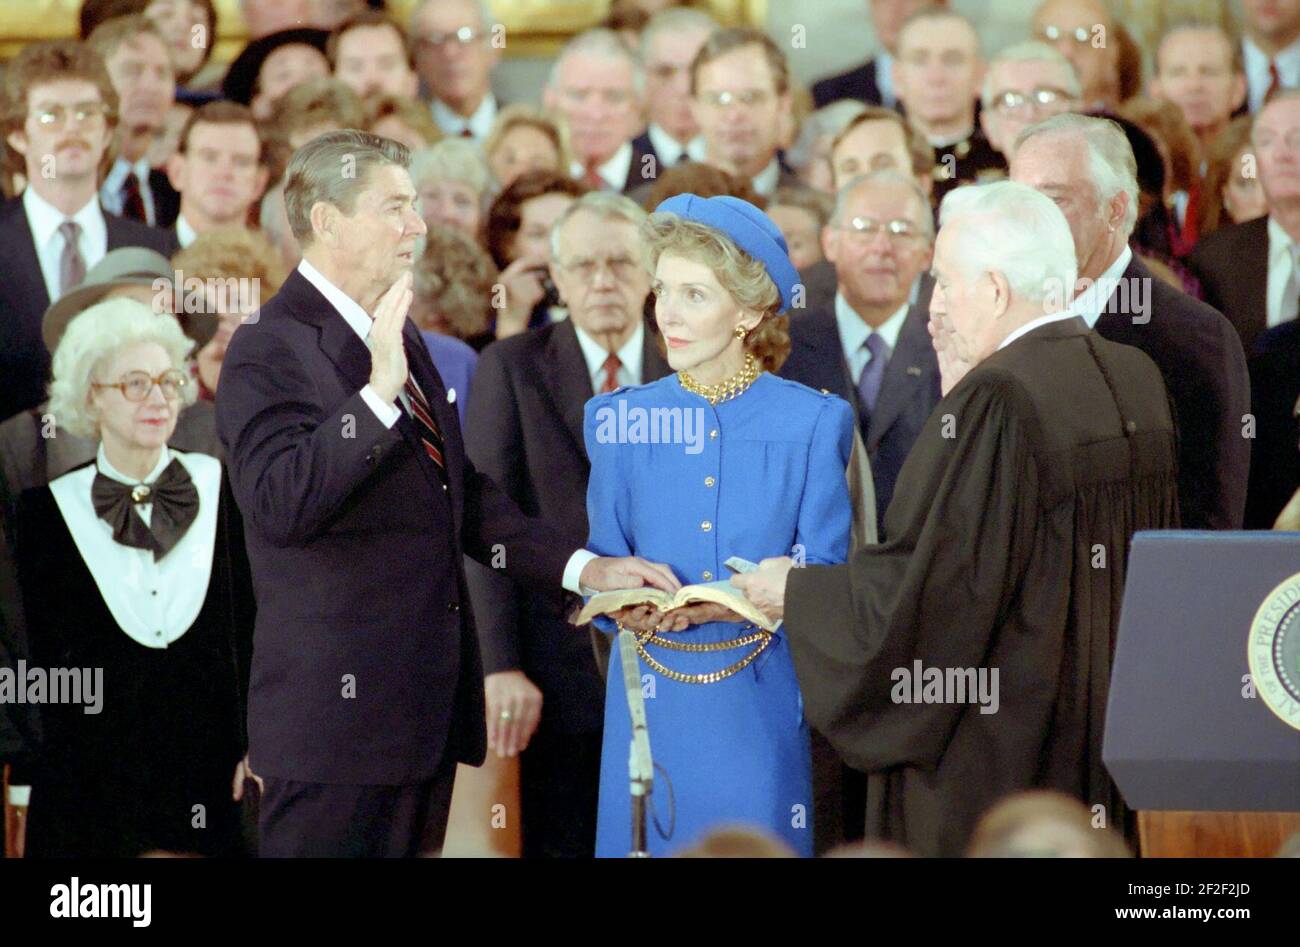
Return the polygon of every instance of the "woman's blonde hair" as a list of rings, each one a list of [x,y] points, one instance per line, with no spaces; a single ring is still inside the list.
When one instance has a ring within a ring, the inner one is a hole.
[[[774,372],[783,364],[791,349],[787,316],[779,315],[781,308],[781,293],[763,265],[741,249],[727,236],[715,228],[664,211],[650,215],[643,228],[651,273],[657,268],[659,258],[666,253],[680,256],[702,264],[712,270],[719,283],[741,307],[759,312],[762,320],[744,339],[745,348],[758,359],[764,370]]]
[[[185,335],[175,317],[169,314],[157,314],[148,306],[134,299],[119,297],[99,302],[80,313],[69,322],[53,355],[49,410],[59,428],[75,436],[98,437],[98,419],[89,402],[92,382],[96,371],[117,352],[128,345],[147,342],[159,344],[168,354],[175,369],[186,371],[186,360],[195,343]],[[197,395],[197,385],[189,384],[182,390],[183,404],[192,404]]]

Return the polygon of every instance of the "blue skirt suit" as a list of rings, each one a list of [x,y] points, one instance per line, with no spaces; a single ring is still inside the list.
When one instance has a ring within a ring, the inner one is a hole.
[[[809,564],[841,564],[848,553],[851,513],[845,475],[854,424],[852,408],[840,398],[764,372],[740,395],[716,405],[682,387],[676,375],[594,397],[585,407],[585,440],[592,467],[588,490],[589,548],[602,556],[634,555],[669,565],[683,585],[727,579],[724,561],[733,555],[751,560],[790,555]],[[780,629],[755,661],[732,675],[711,683],[681,682],[667,677],[639,658],[652,752],[657,766],[647,847],[654,856],[680,851],[720,826],[747,826],[774,833],[805,857],[813,852],[810,744],[799,688],[784,631]],[[597,856],[626,857],[631,843],[628,761],[631,730],[616,644],[607,689],[597,832]],[[666,668],[691,675],[720,671],[743,659],[756,645],[711,652],[679,651],[648,643],[646,653]],[[713,622],[662,636],[685,643],[727,642],[755,632],[747,623]],[[614,623],[602,617],[596,626],[612,635]],[[655,821],[672,835],[662,839]]]

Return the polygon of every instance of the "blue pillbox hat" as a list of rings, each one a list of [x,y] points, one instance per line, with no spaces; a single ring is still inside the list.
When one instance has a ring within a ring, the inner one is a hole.
[[[749,202],[730,196],[717,196],[706,198],[688,193],[669,198],[658,205],[654,212],[667,212],[714,228],[725,234],[743,251],[762,264],[779,291],[783,311],[792,309],[795,287],[801,283],[799,274],[789,258],[788,246],[779,229],[763,211]]]

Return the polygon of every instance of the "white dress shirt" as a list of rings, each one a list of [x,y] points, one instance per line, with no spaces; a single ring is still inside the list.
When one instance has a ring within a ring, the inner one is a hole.
[[[72,537],[111,614],[123,632],[143,647],[163,649],[181,638],[196,621],[206,599],[213,560],[221,476],[221,462],[208,455],[162,449],[158,463],[143,482],[153,484],[174,458],[187,469],[200,496],[197,517],[174,547],[157,562],[151,550],[126,546],[114,540],[112,527],[95,512],[91,489],[97,472],[127,485],[140,482],[116,470],[107,460],[102,444],[98,451],[96,464],[78,468],[50,482],[50,489]],[[151,522],[152,503],[136,506],[145,523]]]
[[[298,271],[321,292],[337,312],[368,346],[369,333],[374,320],[359,304],[326,278],[304,258],[299,262]],[[360,391],[362,398],[385,427],[391,428],[401,416],[401,409],[384,401],[368,383]],[[589,561],[599,557],[582,548],[572,554],[564,572],[563,588],[576,593],[580,592],[578,578]],[[398,395],[402,404],[409,414],[410,409],[404,391]]]
[[[647,126],[647,135],[663,169],[678,164],[684,153],[689,161],[700,162],[704,160],[705,144],[702,135],[697,135],[684,146],[659,125],[652,123]]]
[[[28,186],[23,193],[23,205],[50,302],[56,301],[61,295],[60,266],[66,240],[59,230],[62,223],[70,219],[80,226],[78,244],[87,272],[103,258],[107,251],[106,223],[96,194],[70,218],[65,215]]]
[[[1059,312],[1047,314],[1034,319],[1008,334],[998,346],[997,350],[1003,349],[1021,337],[1044,325],[1055,322],[1080,317],[1080,314],[1069,310],[1064,310]]]
[[[1126,244],[1118,257],[1107,268],[1090,288],[1075,297],[1065,311],[1065,316],[1078,316],[1083,318],[1090,328],[1094,328],[1125,272],[1132,260],[1133,254],[1131,248]],[[1027,327],[1022,327],[1021,332],[1028,331]],[[1044,324],[1039,320],[1035,320],[1035,324]]]
[[[621,193],[628,181],[628,176],[632,169],[633,155],[633,148],[630,141],[622,144],[608,160],[595,169],[607,188],[615,192]],[[582,162],[574,160],[570,165],[571,178],[581,181],[585,179],[586,169]]]
[[[118,216],[123,216],[124,202],[122,191],[129,173],[134,172],[138,180],[148,224],[154,225],[156,221],[154,202],[149,180],[151,168],[147,156],[132,164],[120,156],[111,167],[100,190],[101,199],[106,210]]]
[[[882,105],[889,108],[896,108],[897,100],[892,72],[894,59],[886,50],[881,49],[876,58],[877,67],[876,72],[877,85],[881,93]]]
[[[897,341],[911,305],[910,300],[905,302],[883,323],[874,329],[862,319],[850,305],[841,293],[837,292],[834,305],[836,322],[847,365],[854,385],[858,384],[862,375],[873,356],[865,344],[872,332],[881,336],[887,347],[885,357],[887,362],[897,345]]]
[[[431,104],[431,113],[434,120],[444,134],[450,137],[460,136],[467,127],[474,141],[481,143],[491,130],[497,118],[498,104],[493,93],[488,92],[474,112],[467,118],[454,111],[439,99],[434,98]]]
[[[771,196],[779,185],[781,170],[778,159],[774,156],[763,170],[750,181],[755,192],[762,196],[767,197]]]
[[[621,363],[616,375],[619,386],[640,385],[642,376],[642,361],[644,338],[644,324],[639,322],[630,339],[615,353]],[[574,329],[587,366],[593,392],[600,392],[605,380],[604,364],[610,353],[574,322]]]
[[[198,237],[197,233],[185,218],[183,214],[178,214],[176,222],[176,229],[177,239],[180,247],[185,248],[191,245]]]
[[[1270,67],[1271,58],[1248,38],[1242,38],[1243,59],[1248,88],[1247,99],[1249,111],[1253,114],[1259,110],[1271,84]],[[1290,88],[1300,87],[1300,39],[1280,51],[1275,58],[1280,82],[1283,87]]]
[[[1296,317],[1297,313],[1297,298],[1295,292],[1288,293],[1300,248],[1274,217],[1270,216],[1267,223],[1268,243],[1268,268],[1266,306],[1267,326],[1271,328]]]

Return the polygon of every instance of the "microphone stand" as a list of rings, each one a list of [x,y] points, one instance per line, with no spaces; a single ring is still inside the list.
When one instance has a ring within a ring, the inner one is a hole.
[[[629,769],[632,823],[631,827],[632,845],[629,858],[650,858],[646,845],[647,835],[647,802],[653,786],[653,768],[635,638],[631,631],[620,628],[617,636],[632,727],[632,737],[630,742]]]

